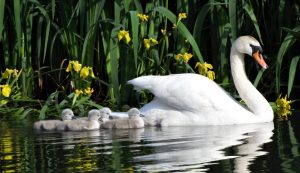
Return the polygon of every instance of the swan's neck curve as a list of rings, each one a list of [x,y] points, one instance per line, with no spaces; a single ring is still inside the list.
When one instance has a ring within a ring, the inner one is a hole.
[[[245,102],[252,113],[260,118],[261,118],[266,121],[271,121],[273,118],[273,111],[270,105],[266,99],[263,96],[252,84],[249,80],[247,76],[245,71],[244,54],[237,51],[234,46],[231,49],[230,59],[231,67],[231,71],[235,86],[240,96]]]

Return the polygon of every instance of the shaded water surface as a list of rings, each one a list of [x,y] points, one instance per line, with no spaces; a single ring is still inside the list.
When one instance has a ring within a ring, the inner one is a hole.
[[[144,129],[132,130],[101,130],[85,132],[65,132],[61,133],[37,132],[32,129],[32,122],[16,124],[8,120],[2,120],[0,123],[0,172],[171,172],[291,172],[298,172],[300,169],[299,145],[300,135],[300,119],[295,116],[290,121],[248,125],[220,126],[186,127],[174,127],[162,128],[148,127]]]

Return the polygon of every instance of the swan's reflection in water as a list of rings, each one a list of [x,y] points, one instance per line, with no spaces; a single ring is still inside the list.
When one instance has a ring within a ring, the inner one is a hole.
[[[99,158],[113,158],[114,155],[129,161],[124,164],[133,168],[137,171],[157,172],[164,171],[181,171],[179,172],[207,171],[208,165],[213,164],[220,160],[229,159],[233,158],[233,168],[235,172],[249,172],[248,169],[256,157],[267,154],[261,148],[263,144],[270,142],[273,135],[274,123],[267,123],[242,125],[220,126],[174,127],[155,128],[157,127],[147,127],[143,129],[113,130],[101,130],[81,132],[68,132],[49,134],[42,133],[37,139],[39,145],[43,144],[60,146],[63,150],[63,158],[59,158],[58,161],[67,159],[70,164],[64,165],[70,167],[75,164],[79,165],[76,170],[80,169],[96,171],[102,166],[95,164],[99,163]],[[82,152],[79,156],[84,158],[85,163],[82,167],[82,158],[74,157]],[[114,165],[107,160],[107,165]],[[228,153],[228,149],[235,152]],[[112,168],[109,170],[117,170],[117,168]],[[122,150],[119,154],[115,152]],[[75,149],[78,153],[74,153]],[[89,153],[88,157],[85,153]]]
[[[137,165],[139,169],[151,171],[177,170],[186,171],[196,170],[201,171],[205,170],[204,166],[214,161],[236,157],[234,160],[235,164],[234,166],[235,172],[248,172],[248,168],[252,160],[259,156],[266,154],[267,153],[261,150],[261,146],[265,143],[270,142],[273,134],[274,124],[272,123],[253,124],[245,125],[217,126],[185,127],[174,127],[162,128],[160,132],[156,129],[146,129],[143,135],[148,144],[145,145],[153,148],[154,152],[151,154],[135,157],[136,161],[141,162],[148,162],[144,166],[143,164]],[[225,149],[232,146],[236,146],[237,150],[237,154],[234,156],[225,155],[224,150]]]

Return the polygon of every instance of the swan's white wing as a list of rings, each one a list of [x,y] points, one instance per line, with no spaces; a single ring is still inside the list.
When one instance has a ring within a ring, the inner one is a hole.
[[[146,89],[153,93],[160,101],[174,108],[184,110],[193,111],[218,110],[239,109],[239,104],[234,100],[218,85],[214,82],[207,78],[203,76],[195,74],[172,74],[174,75],[162,76],[145,76],[134,79],[128,82],[138,90]]]

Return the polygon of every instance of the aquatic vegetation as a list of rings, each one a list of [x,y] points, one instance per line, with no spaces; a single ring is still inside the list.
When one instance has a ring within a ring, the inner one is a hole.
[[[210,64],[205,62],[203,63],[197,62],[195,66],[195,68],[199,68],[198,69],[199,74],[206,76],[212,80],[216,79],[215,78],[215,74],[213,70],[212,72],[213,66]]]
[[[129,31],[124,30],[120,30],[118,33],[118,39],[119,41],[124,40],[125,40],[126,44],[130,44],[129,43],[131,40],[129,33]]]
[[[287,120],[290,115],[292,115],[291,109],[291,105],[292,101],[290,100],[288,100],[287,95],[283,97],[280,95],[282,94],[280,94],[277,99],[276,102],[276,106],[277,110],[276,108],[277,114],[278,114],[280,119],[285,120]]]
[[[175,59],[178,61],[182,60],[186,63],[188,63],[188,61],[194,56],[190,53],[185,53],[183,54],[179,54],[175,55]]]
[[[137,15],[139,18],[141,22],[147,22],[149,18],[149,16],[145,14],[138,13]]]
[[[12,85],[8,83],[11,88],[11,94],[7,88],[3,91],[10,97],[1,96],[0,103],[10,103],[17,98],[25,104],[30,102],[29,106],[25,106],[21,112],[25,112],[28,107],[33,110],[42,108],[41,113],[45,109],[54,112],[63,107],[69,99],[74,100],[76,89],[84,91],[71,104],[77,105],[79,99],[86,97],[90,100],[97,99],[100,104],[111,104],[120,108],[124,105],[133,105],[146,103],[153,97],[145,92],[138,100],[131,87],[127,86],[126,82],[135,77],[148,74],[161,75],[176,73],[199,73],[210,78],[225,87],[230,92],[234,92],[231,78],[229,74],[229,48],[238,35],[245,34],[254,35],[264,46],[264,56],[269,57],[266,61],[273,61],[269,69],[258,73],[258,68],[252,63],[246,62],[248,76],[272,102],[280,92],[286,92],[290,98],[299,98],[299,92],[295,89],[299,87],[299,81],[293,79],[299,75],[299,53],[297,49],[299,42],[299,11],[298,4],[294,2],[251,1],[224,1],[220,0],[213,3],[209,1],[190,1],[186,4],[181,1],[122,1],[118,0],[107,4],[105,0],[64,2],[54,0],[50,2],[46,1],[31,1],[24,3],[20,1],[3,1],[0,5],[0,30],[0,55],[2,78],[1,85],[5,85],[5,78],[12,81],[19,72],[13,69],[22,69],[19,79]],[[199,65],[209,61],[214,69]],[[266,14],[273,14],[275,9],[281,12],[271,16]],[[290,18],[290,22],[286,23],[284,18]],[[88,92],[84,92],[88,87],[92,88]],[[63,57],[72,57],[69,61]],[[55,108],[53,102],[60,106]],[[34,108],[30,107],[34,101]]]
[[[152,38],[146,39],[146,37],[143,41],[145,49],[147,50],[151,49],[149,48],[158,44],[158,41],[156,39]]]
[[[187,18],[187,14],[185,13],[179,13],[178,16],[178,21],[183,20],[181,19],[186,19]]]

